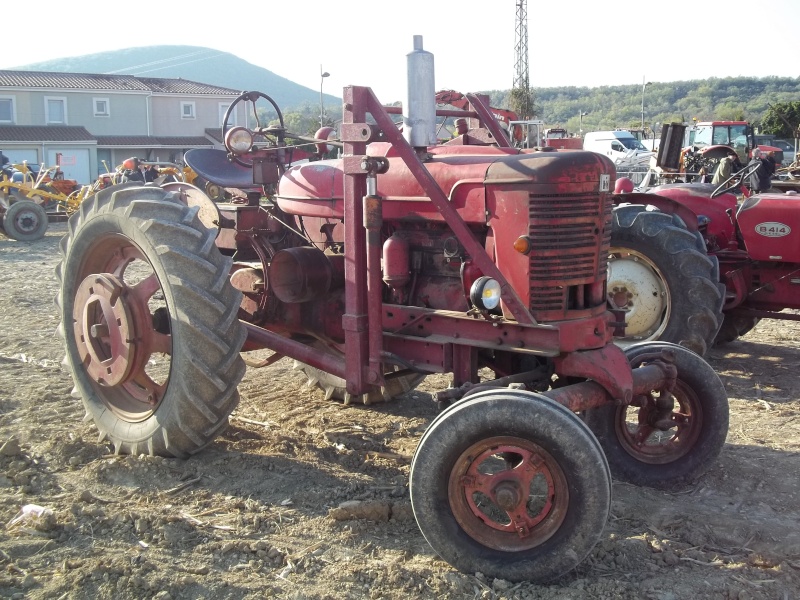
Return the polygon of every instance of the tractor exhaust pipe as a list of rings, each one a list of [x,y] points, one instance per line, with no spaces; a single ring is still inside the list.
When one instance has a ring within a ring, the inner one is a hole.
[[[423,50],[422,35],[414,35],[414,50],[407,55],[407,86],[406,101],[403,106],[403,134],[408,144],[417,150],[424,149],[436,143],[436,114],[434,60],[433,54]]]

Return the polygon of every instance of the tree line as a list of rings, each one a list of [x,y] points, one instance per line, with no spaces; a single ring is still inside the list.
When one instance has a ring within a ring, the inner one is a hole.
[[[648,83],[644,88],[644,120],[646,129],[657,132],[663,123],[717,120],[745,120],[758,127],[760,133],[771,133],[784,138],[800,137],[797,130],[800,125],[800,78],[767,77],[763,78],[731,77],[702,80]],[[643,88],[641,84],[589,88],[572,86],[534,89],[535,118],[552,127],[564,127],[572,133],[606,130],[618,128],[637,128],[641,127]],[[320,127],[320,108],[318,104],[307,103],[283,112],[287,130],[311,135]],[[475,92],[488,95],[492,107],[509,109],[512,105],[512,89]],[[326,106],[322,124],[334,126],[341,117],[336,107]],[[465,93],[473,90],[458,90]]]
[[[536,116],[550,126],[565,126],[569,131],[577,133],[582,123],[583,132],[623,128],[637,128],[641,126],[643,104],[645,127],[657,131],[661,124],[673,122],[689,123],[693,121],[724,120],[746,120],[758,127],[762,133],[773,133],[782,137],[794,137],[800,122],[800,78],[776,77],[754,78],[748,76],[685,81],[595,87],[561,87],[534,89]],[[510,90],[494,90],[489,93],[493,107],[509,107],[512,99]],[[788,123],[781,119],[777,114],[783,114]]]

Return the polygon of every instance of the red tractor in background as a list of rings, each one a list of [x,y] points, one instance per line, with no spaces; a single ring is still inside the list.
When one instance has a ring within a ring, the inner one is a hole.
[[[758,147],[766,157],[769,152],[773,155],[776,165],[780,167],[784,158],[783,150],[772,145],[757,144],[752,126],[747,121],[710,121],[698,122],[684,131],[683,155],[681,168],[683,172],[701,174],[699,181],[710,181],[719,162],[727,153],[729,148],[734,148],[740,161],[743,166],[749,161],[753,148]]]
[[[519,117],[514,111],[492,107],[488,107],[492,115],[501,125],[506,135],[506,137],[513,145],[520,146],[525,142],[525,129],[518,124]],[[453,90],[441,90],[435,94],[436,104],[441,105],[449,105],[464,111],[470,109],[470,102],[464,94]]]
[[[800,320],[800,315],[783,309],[800,309],[800,197],[794,189],[784,193],[762,193],[740,200],[740,194],[754,166],[747,166],[717,186],[705,183],[674,183],[651,188],[647,193],[621,193],[616,196],[615,216],[631,210],[635,218],[645,208],[659,220],[680,223],[698,240],[693,262],[688,260],[689,254],[681,261],[685,272],[693,271],[690,262],[698,264],[697,253],[712,259],[716,274],[714,280],[723,293],[718,303],[705,276],[690,285],[674,276],[675,263],[665,244],[655,245],[641,227],[635,233],[615,224],[612,240],[609,287],[622,291],[618,307],[626,311],[626,323],[635,325],[626,329],[627,341],[660,340],[680,342],[680,330],[687,331],[701,314],[722,314],[721,326],[711,341],[717,343],[731,342],[751,330],[761,318]],[[669,170],[677,168],[682,136],[671,132],[681,126],[672,123],[664,129],[658,161]],[[696,313],[688,319],[683,315],[688,309]],[[643,309],[649,305],[654,308],[648,312]]]
[[[558,149],[583,149],[583,140],[579,137],[570,136],[565,128],[549,128],[544,130],[544,142],[546,146]]]
[[[238,202],[214,203],[199,189],[182,181],[161,186],[127,183],[102,190],[81,204],[61,245],[58,300],[69,368],[88,414],[116,452],[186,457],[205,448],[224,427],[238,400],[237,386],[246,368],[241,352],[269,348],[274,354],[251,367],[264,367],[286,357],[299,361],[328,398],[367,404],[404,393],[432,373],[452,373],[452,387],[435,394],[443,409],[422,435],[410,469],[410,500],[422,533],[439,555],[460,570],[513,580],[547,581],[574,568],[599,540],[610,510],[611,474],[627,482],[662,487],[691,480],[707,468],[725,443],[728,421],[727,397],[718,376],[698,354],[664,341],[632,345],[624,350],[612,343],[619,319],[608,309],[606,283],[615,172],[610,160],[593,152],[543,152],[514,149],[481,97],[469,95],[463,117],[482,125],[443,145],[432,145],[436,111],[432,93],[410,89],[401,132],[369,88],[352,86],[343,89],[342,158],[292,164],[292,140],[309,141],[286,131],[279,108],[267,94],[246,91],[229,107],[224,128],[226,150],[191,150],[184,159],[205,180],[242,192]],[[228,127],[228,117],[239,103],[252,103],[255,127]],[[278,114],[277,124],[260,125],[255,102],[269,102]],[[490,369],[492,378],[479,378],[479,369]]]

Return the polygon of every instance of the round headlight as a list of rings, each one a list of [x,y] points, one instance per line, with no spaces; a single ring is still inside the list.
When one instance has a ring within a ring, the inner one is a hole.
[[[253,145],[253,139],[250,131],[243,127],[235,127],[226,132],[225,142],[225,146],[232,152],[236,154],[243,154],[249,152]]]
[[[501,297],[501,286],[497,281],[487,276],[482,276],[473,283],[470,290],[470,299],[474,306],[482,310],[493,310],[499,305]]]

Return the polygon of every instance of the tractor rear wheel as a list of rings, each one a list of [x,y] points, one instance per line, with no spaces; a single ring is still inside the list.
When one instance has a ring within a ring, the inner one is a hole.
[[[650,342],[630,346],[624,351],[633,369],[644,366],[665,351],[672,352],[678,372],[676,383],[672,391],[653,391],[634,399],[631,405],[608,405],[584,412],[584,420],[595,434],[605,453],[614,477],[632,484],[660,488],[666,488],[689,482],[705,472],[724,446],[728,430],[729,408],[725,388],[714,371],[700,356],[681,346],[662,342]]]
[[[745,335],[755,327],[761,318],[743,315],[732,315],[726,314],[721,327],[714,341],[714,345],[722,345],[732,342]]]
[[[48,225],[48,218],[44,209],[31,200],[18,200],[10,204],[3,216],[2,227],[8,237],[20,241],[36,241],[45,235]]]
[[[308,379],[308,387],[317,387],[324,392],[326,400],[337,400],[348,404],[355,402],[367,405],[387,401],[415,389],[425,378],[424,374],[414,373],[397,377],[389,377],[386,381],[386,386],[382,388],[377,388],[358,397],[352,395],[346,391],[346,380],[301,362],[295,361],[292,368],[302,370]],[[329,351],[323,343],[314,345],[322,352]]]
[[[724,287],[719,281],[719,269],[717,259],[706,254],[704,242],[687,230],[677,217],[651,210],[643,205],[622,205],[613,210],[607,289],[609,308],[624,310],[626,327],[624,336],[614,339],[623,348],[638,342],[661,340],[685,346],[702,356],[712,344],[721,323]]]
[[[237,318],[241,294],[229,284],[231,260],[222,256],[214,244],[216,232],[203,227],[196,210],[178,201],[177,195],[158,188],[133,184],[123,188],[109,188],[87,199],[70,219],[68,232],[61,242],[62,260],[56,271],[61,286],[57,299],[62,321],[59,330],[65,339],[66,359],[89,419],[93,419],[103,439],[109,439],[118,453],[187,457],[205,447],[226,427],[229,415],[238,402],[237,386],[246,369],[239,353],[247,334]]]
[[[545,582],[566,573],[582,561],[600,538],[610,510],[611,480],[606,460],[596,438],[572,411],[540,395],[520,390],[495,389],[479,392],[456,403],[438,415],[423,434],[412,461],[410,477],[410,494],[413,511],[422,534],[439,556],[459,570],[512,581]]]

